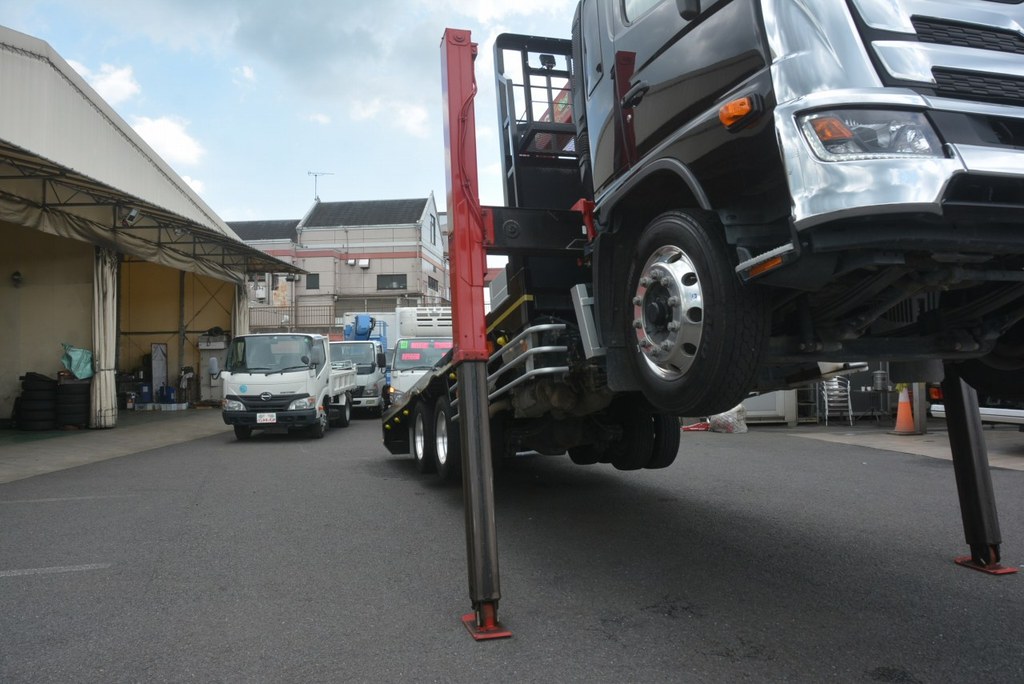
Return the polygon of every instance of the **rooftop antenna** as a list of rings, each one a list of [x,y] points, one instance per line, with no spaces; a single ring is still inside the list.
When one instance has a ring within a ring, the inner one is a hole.
[[[306,175],[314,177],[314,193],[315,201],[319,202],[320,200],[317,189],[317,182],[319,176],[328,175],[335,175],[331,172],[320,172],[308,171]]]

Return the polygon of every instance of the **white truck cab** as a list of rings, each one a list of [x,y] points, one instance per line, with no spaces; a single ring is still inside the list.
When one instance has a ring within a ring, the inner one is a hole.
[[[236,437],[241,440],[249,438],[253,430],[281,427],[291,430],[306,429],[314,438],[322,438],[329,425],[348,426],[351,416],[351,393],[356,384],[356,370],[349,364],[333,364],[329,361],[328,338],[322,335],[298,333],[271,333],[237,336],[231,341],[223,370],[211,368],[215,375],[219,374],[223,381],[222,417],[225,423],[233,426]]]
[[[379,415],[386,407],[387,397],[385,391],[387,384],[387,363],[384,347],[379,340],[348,340],[344,341],[332,341],[330,345],[331,363],[343,367],[350,365],[354,367],[357,374],[356,385],[352,391],[353,408],[369,410]]]

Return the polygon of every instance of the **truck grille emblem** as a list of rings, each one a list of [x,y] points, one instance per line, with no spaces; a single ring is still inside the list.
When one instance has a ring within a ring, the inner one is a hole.
[[[272,399],[272,393],[268,392],[264,392],[259,395],[261,400],[264,401],[268,401]]]

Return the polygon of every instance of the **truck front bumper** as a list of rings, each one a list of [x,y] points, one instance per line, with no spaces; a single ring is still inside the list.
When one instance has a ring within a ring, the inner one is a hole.
[[[317,409],[305,409],[301,410],[269,412],[243,411],[222,411],[222,417],[226,425],[235,426],[247,426],[253,428],[291,427],[301,427],[313,425],[317,422]]]
[[[374,396],[372,397],[352,397],[352,403],[354,408],[379,408],[381,405],[381,396]]]

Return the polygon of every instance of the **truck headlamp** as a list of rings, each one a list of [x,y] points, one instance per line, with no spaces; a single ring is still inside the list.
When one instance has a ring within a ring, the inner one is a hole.
[[[405,392],[399,391],[392,387],[390,390],[390,402],[393,404],[402,402],[405,398]]]
[[[918,112],[847,109],[818,112],[798,117],[799,125],[816,156],[825,161],[848,161],[901,158],[944,157],[942,145],[926,117]]]
[[[288,406],[288,410],[300,410],[316,408],[316,398],[310,396],[292,401]]]
[[[227,411],[244,411],[246,407],[241,401],[230,399],[224,399],[222,402],[222,410]]]

